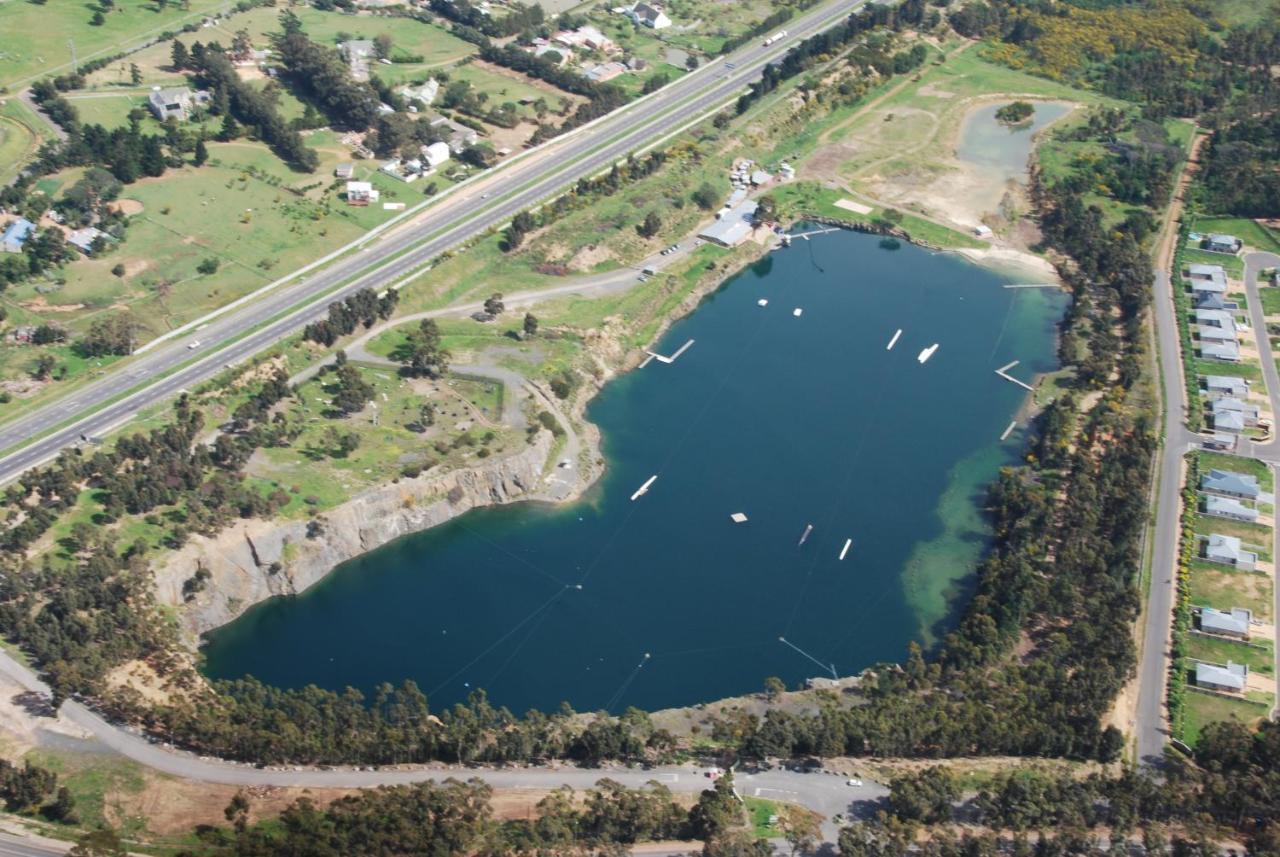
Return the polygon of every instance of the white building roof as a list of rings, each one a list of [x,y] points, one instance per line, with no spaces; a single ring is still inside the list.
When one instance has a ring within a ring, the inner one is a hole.
[[[1225,666],[1197,661],[1195,681],[1197,685],[1209,684],[1243,691],[1247,684],[1248,669],[1246,665],[1239,664],[1229,661]]]
[[[1200,614],[1201,618],[1201,629],[1208,632],[1225,633],[1244,636],[1249,634],[1252,615],[1249,609],[1234,607],[1228,612],[1209,607],[1203,607]]]
[[[759,205],[753,200],[744,200],[724,213],[721,217],[699,233],[699,237],[726,246],[735,246],[743,241],[750,235],[753,228],[753,217]]]

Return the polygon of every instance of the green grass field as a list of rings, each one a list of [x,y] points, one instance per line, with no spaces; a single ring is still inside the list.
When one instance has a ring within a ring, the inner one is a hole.
[[[1243,723],[1252,725],[1268,714],[1270,708],[1268,704],[1222,697],[1188,688],[1186,695],[1185,713],[1182,740],[1190,746],[1195,746],[1205,726],[1213,722],[1236,719]]]
[[[34,3],[29,0],[11,0],[0,5],[0,84],[11,89],[36,76],[69,71],[71,58],[68,40],[74,40],[77,60],[82,63],[101,55],[115,53],[143,43],[167,30],[177,31],[186,22],[198,22],[208,13],[225,8],[227,4],[218,0],[190,0],[186,3],[171,3],[158,12],[156,4],[142,0],[118,0],[102,26],[90,25],[94,7],[90,4],[68,2]]]
[[[0,106],[0,185],[7,184],[34,155],[44,138],[42,121],[36,116],[17,98],[6,98]]]
[[[1273,675],[1275,666],[1274,646],[1270,640],[1259,640],[1257,645],[1208,637],[1191,633],[1187,638],[1187,656],[1193,659],[1213,663],[1224,664],[1230,661],[1247,665],[1251,671]]]
[[[1239,280],[1243,277],[1243,262],[1239,257],[1220,253],[1214,253],[1189,246],[1183,250],[1182,256],[1184,265],[1199,263],[1222,266],[1230,279]]]
[[[1253,459],[1207,451],[1198,451],[1200,472],[1205,473],[1208,469],[1216,468],[1249,474],[1255,476],[1265,492],[1270,492],[1274,490],[1274,478],[1271,468],[1263,462]]]
[[[1198,217],[1195,222],[1195,229],[1203,234],[1208,233],[1223,233],[1235,235],[1243,241],[1247,247],[1269,252],[1280,253],[1280,233],[1254,221],[1243,218],[1220,218]]]

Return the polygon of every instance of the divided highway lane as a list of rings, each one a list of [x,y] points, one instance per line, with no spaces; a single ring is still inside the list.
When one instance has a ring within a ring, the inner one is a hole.
[[[403,280],[442,252],[507,221],[518,212],[699,119],[730,99],[759,76],[765,64],[783,55],[796,41],[839,23],[866,0],[837,0],[793,22],[786,44],[765,47],[757,43],[737,51],[727,63],[707,67],[659,91],[653,99],[622,110],[564,140],[551,142],[545,152],[500,172],[483,184],[487,191],[472,190],[427,209],[417,224],[400,228],[344,260],[213,321],[203,329],[133,359],[98,381],[0,427],[0,449],[10,449],[56,425],[66,425],[0,459],[0,484],[49,459],[84,435],[101,435],[127,421],[140,410],[216,374],[227,363],[238,362],[266,349],[324,313],[328,303],[365,287],[381,289]],[[186,346],[194,340],[201,341],[195,352],[206,356],[191,362],[194,351]],[[146,385],[123,398],[119,398],[140,384]]]

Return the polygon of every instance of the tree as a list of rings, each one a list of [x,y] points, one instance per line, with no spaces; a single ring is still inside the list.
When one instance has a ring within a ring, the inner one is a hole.
[[[779,678],[775,676],[769,676],[764,681],[764,691],[766,698],[770,701],[774,701],[779,698],[786,689],[784,682]]]
[[[83,356],[92,357],[111,355],[127,355],[133,352],[136,340],[137,326],[126,313],[118,313],[113,315],[97,319],[89,327],[85,334],[76,344],[76,348]]]
[[[720,199],[720,193],[710,182],[703,182],[692,194],[693,201],[703,210],[710,210],[716,207]]]
[[[406,370],[411,374],[432,377],[439,377],[447,371],[449,352],[441,347],[441,340],[438,326],[433,319],[424,319],[416,330],[410,334],[404,359]]]
[[[60,786],[57,791],[54,801],[45,806],[42,811],[47,818],[65,824],[75,824],[79,821],[75,808],[75,801],[69,789],[65,786]]]
[[[89,21],[92,26],[102,26],[105,22],[105,17],[101,10],[96,10]]]
[[[485,312],[491,315],[496,316],[502,313],[505,308],[503,301],[503,295],[500,293],[495,293],[485,300],[483,307]]]
[[[774,852],[768,841],[764,839],[757,838],[747,831],[733,831],[718,836],[705,842],[701,857],[771,857]]]
[[[123,263],[118,263],[112,267],[111,272],[115,277],[123,277],[126,272],[126,268]]]
[[[220,260],[215,257],[207,257],[197,265],[196,270],[199,274],[206,275],[211,275],[217,272],[220,265]]]
[[[810,853],[821,837],[820,825],[815,814],[802,807],[787,804],[779,814],[779,827],[785,838],[791,846],[793,855]]]
[[[526,313],[522,326],[524,335],[530,337],[536,335],[539,323],[538,319],[531,313]]]
[[[689,54],[686,59],[685,65],[687,70],[692,71],[699,67],[699,61],[697,56],[693,54]]]
[[[776,199],[771,195],[766,194],[760,197],[757,201],[758,205],[754,217],[756,223],[764,223],[776,221],[777,216],[777,210]]]
[[[896,778],[890,782],[889,804],[893,814],[903,821],[913,821],[928,824],[936,824],[951,820],[952,814],[952,805],[959,797],[959,789],[950,770],[941,766],[933,766],[916,774]]]
[[[142,74],[140,68],[134,63],[130,63],[130,75],[131,83],[136,86],[142,83]]]
[[[742,807],[733,791],[733,779],[732,772],[727,772],[714,782],[713,788],[702,791],[698,801],[690,812],[689,820],[692,833],[697,838],[707,841],[714,839],[730,829],[743,825]]]
[[[658,234],[662,227],[662,221],[660,216],[654,211],[650,211],[646,216],[641,224],[636,225],[637,233],[642,237],[647,239],[652,238]]]
[[[209,155],[207,147],[203,137],[197,140],[194,150],[193,157],[193,164],[198,167],[202,166],[207,162]]]
[[[374,38],[374,47],[376,55],[380,58],[390,58],[393,47],[393,37],[386,33],[381,33]]]
[[[176,39],[173,42],[171,50],[171,65],[174,70],[178,71],[186,69],[190,63],[190,56],[184,43]]]
[[[127,852],[117,833],[111,828],[105,827],[81,835],[76,844],[68,853],[69,857],[127,857]]]
[[[1012,125],[1024,122],[1034,114],[1035,108],[1030,102],[1019,100],[1003,106],[996,111],[995,116],[996,120],[1002,123]]]
[[[332,399],[333,407],[345,416],[361,411],[374,396],[374,387],[364,380],[357,368],[343,361],[335,371],[337,386]]]

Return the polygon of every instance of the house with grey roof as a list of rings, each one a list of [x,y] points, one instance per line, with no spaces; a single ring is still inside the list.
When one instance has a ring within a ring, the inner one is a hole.
[[[1205,449],[1224,451],[1235,451],[1239,438],[1238,433],[1224,432],[1211,432],[1201,440]]]
[[[1237,664],[1229,660],[1226,665],[1213,664],[1204,662],[1196,662],[1194,682],[1196,686],[1213,690],[1236,692],[1242,692],[1247,685],[1248,673],[1247,665]]]
[[[1235,537],[1213,533],[1209,535],[1205,543],[1205,549],[1204,558],[1208,561],[1230,566],[1243,571],[1254,571],[1258,557],[1257,553],[1243,550],[1241,539]]]
[[[159,121],[175,118],[179,121],[187,121],[195,108],[207,103],[210,99],[209,93],[203,90],[194,92],[186,87],[166,88],[154,87],[148,97],[148,106]]]
[[[1228,363],[1239,363],[1241,359],[1238,341],[1200,341],[1199,346],[1200,354],[1202,358]]]
[[[1234,497],[1252,500],[1257,500],[1261,492],[1257,478],[1253,475],[1213,468],[1201,476],[1200,490],[1206,493],[1229,497]]]
[[[479,140],[479,135],[475,130],[469,127],[442,115],[437,115],[427,122],[441,139],[448,144],[450,150],[455,155],[459,154],[469,146],[476,144]]]
[[[15,253],[21,252],[24,244],[35,233],[35,224],[24,218],[19,218],[8,225],[0,238],[0,244],[5,252]]]
[[[1208,375],[1203,377],[1206,392],[1212,397],[1225,396],[1243,399],[1248,393],[1248,385],[1245,379],[1233,376],[1213,375]]]
[[[1247,506],[1238,499],[1231,497],[1208,496],[1203,499],[1203,513],[1208,516],[1250,523],[1257,523],[1260,513],[1255,509]]]
[[[1242,431],[1247,427],[1253,427],[1258,425],[1259,409],[1253,405],[1232,397],[1222,397],[1211,401],[1209,411],[1215,430]]]
[[[1233,607],[1229,612],[1210,607],[1201,607],[1199,611],[1200,621],[1200,630],[1207,633],[1244,639],[1249,639],[1252,619],[1252,612],[1245,608]]]
[[[1225,300],[1222,293],[1214,292],[1197,292],[1195,295],[1195,309],[1209,309],[1220,310],[1228,308],[1228,304]],[[1231,306],[1235,306],[1234,302]]]
[[[1222,309],[1197,308],[1194,312],[1196,323],[1201,326],[1216,327],[1234,331],[1236,326],[1235,316],[1230,312]]]
[[[1227,278],[1225,270],[1222,265],[1199,263],[1192,263],[1187,267],[1188,277],[1193,283],[1202,282],[1220,282],[1225,284]]]
[[[1235,236],[1227,234],[1211,234],[1206,239],[1203,248],[1211,252],[1234,254],[1238,252],[1242,246],[1241,240]]]
[[[100,238],[107,241],[107,235],[96,227],[90,226],[68,232],[66,236],[67,243],[75,247],[86,256],[92,255],[94,251],[94,243]]]

